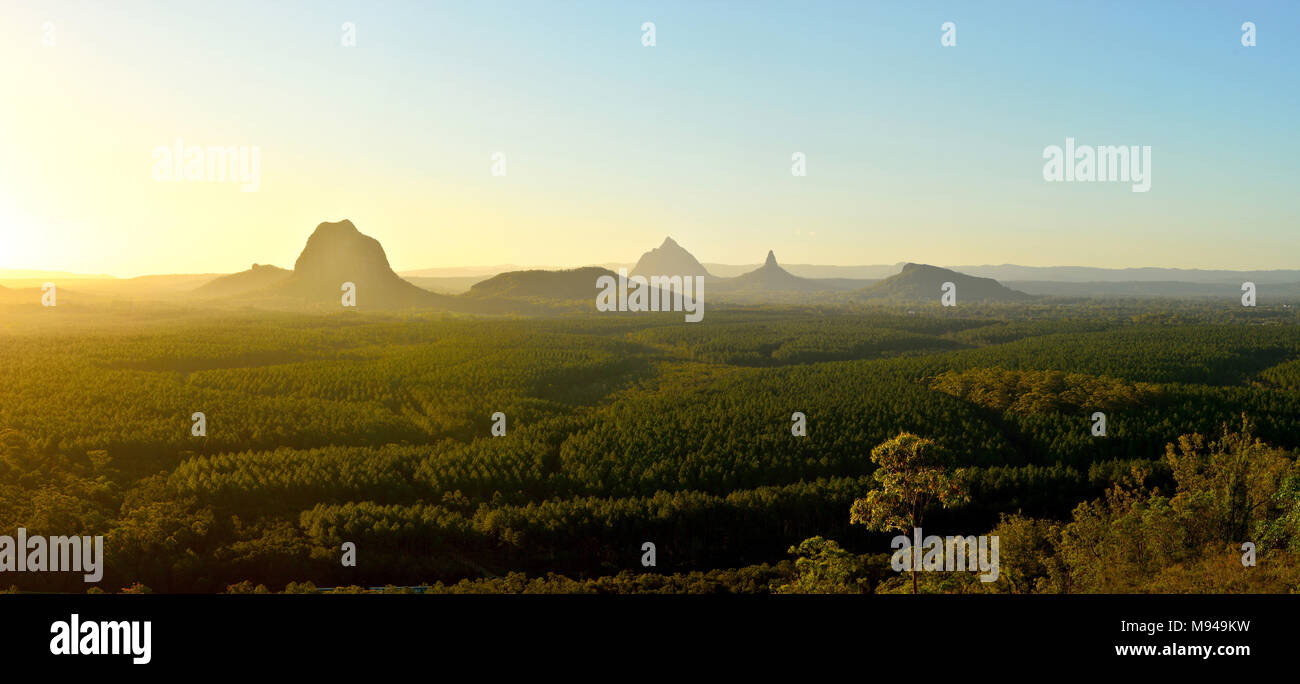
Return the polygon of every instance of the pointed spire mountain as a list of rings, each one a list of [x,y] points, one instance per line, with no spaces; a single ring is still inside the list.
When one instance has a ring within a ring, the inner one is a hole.
[[[793,275],[779,265],[772,250],[769,251],[764,264],[755,270],[724,281],[719,286],[725,290],[748,291],[813,291],[826,289],[825,284],[812,279],[803,278]]]

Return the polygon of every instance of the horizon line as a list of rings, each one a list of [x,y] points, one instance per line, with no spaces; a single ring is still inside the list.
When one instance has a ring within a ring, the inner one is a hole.
[[[1166,270],[1172,271],[1244,273],[1278,271],[1300,271],[1300,266],[1261,268],[1158,266],[1103,266],[1072,264],[1034,265],[1007,262],[999,263],[932,264],[924,261],[906,260],[889,263],[862,263],[838,264],[807,262],[786,262],[778,260],[781,266],[837,268],[869,268],[900,267],[908,263],[935,266],[952,270],[974,268],[1079,269],[1115,271]],[[150,277],[218,276],[231,275],[249,270],[254,266],[272,266],[292,272],[293,267],[282,267],[272,263],[252,262],[247,268],[234,271],[146,272],[129,275],[114,273],[86,273],[53,269],[0,267],[0,280],[34,280],[50,276],[72,280],[127,280]],[[544,270],[549,271],[568,270],[591,267],[631,266],[638,262],[634,260],[566,265],[493,264],[441,266],[432,266],[404,269],[391,268],[396,275],[403,276],[421,271],[454,270],[482,270],[491,272],[459,276],[410,276],[415,277],[470,277],[487,276],[514,271]],[[764,262],[740,263],[711,262],[700,261],[701,265],[737,268],[762,266]]]

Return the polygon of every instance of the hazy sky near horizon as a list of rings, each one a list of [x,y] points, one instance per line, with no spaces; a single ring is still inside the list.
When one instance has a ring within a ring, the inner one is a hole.
[[[1265,269],[1300,267],[1300,4],[1284,2],[371,2],[125,1],[108,3],[38,1],[0,5],[0,151],[0,267],[115,274],[239,271],[255,262],[290,267],[316,224],[346,218],[382,243],[395,270],[510,263],[561,265],[632,261],[670,235],[704,262],[758,263],[771,248],[782,262],[832,264],[934,263]],[[1151,146],[1151,190],[1132,193],[1129,183],[1048,183],[1043,176],[1045,146],[1079,144]],[[258,147],[261,179],[256,192],[241,192],[239,183],[156,182],[154,152],[180,138],[185,146]],[[955,22],[957,46],[940,46],[942,23]],[[1256,24],[1257,46],[1243,48],[1241,24]],[[655,47],[642,46],[642,23],[655,22]],[[356,47],[341,46],[343,23],[355,24]],[[806,154],[807,176],[790,173],[795,152]],[[494,153],[505,154],[506,176],[491,175]]]

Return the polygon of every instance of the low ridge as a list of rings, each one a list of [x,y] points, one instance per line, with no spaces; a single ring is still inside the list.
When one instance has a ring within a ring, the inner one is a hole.
[[[271,265],[254,264],[249,270],[218,277],[194,289],[194,293],[206,297],[226,297],[237,296],[265,289],[287,280],[291,276],[292,271]]]
[[[503,273],[473,285],[468,295],[479,297],[533,297],[564,300],[581,299],[593,299],[597,293],[596,283],[598,278],[604,275],[617,277],[617,273],[601,267],[585,267],[574,269],[552,271],[544,270],[528,270]]]
[[[863,296],[869,298],[924,302],[928,301],[939,302],[942,293],[941,288],[946,281],[955,284],[958,306],[962,302],[978,301],[984,302],[1022,301],[1032,298],[1027,294],[1007,287],[990,278],[974,277],[944,268],[924,264],[906,263],[898,274],[858,291]]]

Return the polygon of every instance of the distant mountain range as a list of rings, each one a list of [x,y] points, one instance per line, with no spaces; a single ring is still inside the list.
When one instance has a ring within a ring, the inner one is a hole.
[[[991,278],[1004,283],[1042,282],[1061,283],[1138,283],[1239,284],[1249,281],[1259,284],[1300,283],[1300,270],[1279,269],[1250,271],[1161,268],[1136,268],[1114,269],[1069,266],[1037,267],[1006,264],[1002,265],[945,266],[951,270],[973,276]],[[819,279],[841,278],[846,279],[879,280],[899,273],[904,264],[848,265],[787,264],[781,266],[789,273],[802,278]],[[547,267],[499,266],[476,269],[429,269],[401,272],[403,276],[440,276],[450,278],[473,271],[480,279],[506,271],[543,268],[554,270],[563,267]],[[760,268],[763,263],[727,264],[704,262],[700,265],[707,273],[719,278],[733,278]],[[1163,295],[1158,287],[1150,292],[1140,291],[1132,294],[1143,296],[1184,296],[1177,288],[1166,289]],[[597,265],[614,270],[632,264],[611,262]],[[1098,292],[1107,290],[1099,287]]]
[[[951,270],[973,276],[991,278],[1003,282],[1120,283],[1200,283],[1239,284],[1249,281],[1257,283],[1300,283],[1300,269],[1242,270],[1181,269],[1152,267],[1115,269],[1066,266],[1039,267],[1005,264],[945,266]],[[489,266],[431,268],[403,271],[397,274],[410,281],[427,279],[465,284],[464,290],[471,284],[505,272],[529,270],[566,270],[574,267],[555,265],[548,266],[501,264]],[[56,271],[0,269],[0,282],[11,287],[39,286],[39,281],[84,280],[124,282],[145,279],[183,278],[205,280],[213,279],[223,274],[150,275],[133,278],[118,278],[108,275],[93,275]],[[813,279],[832,278],[878,280],[900,273],[904,263],[893,264],[853,265],[782,264],[783,269],[795,276]],[[759,263],[741,264],[701,263],[687,252],[690,261],[712,277],[731,278],[756,270],[764,265]],[[621,267],[634,271],[635,262],[607,262],[592,265],[615,271]]]
[[[502,264],[489,266],[455,267],[429,268],[397,272],[401,276],[407,279],[422,278],[477,278],[484,279],[501,273],[528,270],[560,270],[571,267],[552,265],[529,265]]]
[[[495,276],[489,275],[454,277],[422,277],[402,275],[403,279],[424,289],[434,292],[446,294],[460,294],[468,292],[473,286]]]
[[[1239,286],[1242,282],[1249,281],[1257,283],[1300,283],[1300,270],[1264,270],[1248,271],[1159,268],[1136,268],[1110,269],[1087,267],[1035,267],[1011,265],[985,266],[953,266],[952,269],[970,275],[993,278],[1002,281],[1110,282],[1172,282],[1195,283],[1234,283]]]
[[[1129,282],[1072,282],[1050,281],[1007,281],[1006,285],[1035,296],[1070,297],[1084,298],[1109,297],[1175,298],[1184,299],[1236,299],[1241,293],[1240,287],[1244,280],[1234,280],[1228,282],[1212,283],[1153,281]],[[1300,300],[1300,282],[1278,283],[1251,281],[1256,283],[1260,303],[1282,299],[1289,301]]]
[[[957,302],[1015,302],[1037,297],[1164,297],[1236,299],[1244,281],[1257,283],[1261,301],[1300,301],[1300,270],[1242,271],[1156,268],[1108,269],[1085,267],[965,266],[948,268],[912,263],[866,266],[780,265],[771,250],[763,264],[752,267],[703,263],[669,236],[633,263],[613,263],[565,269],[529,269],[506,265],[407,271],[401,277],[392,270],[383,247],[347,220],[320,223],[310,235],[292,270],[260,264],[240,273],[149,276],[126,279],[45,271],[0,270],[5,301],[30,301],[43,282],[76,281],[72,291],[60,286],[60,294],[145,300],[198,300],[272,308],[338,308],[344,282],[356,285],[358,309],[430,309],[474,313],[524,313],[575,309],[575,302],[595,299],[597,278],[629,267],[632,276],[703,276],[706,280],[705,296],[746,303],[812,301],[817,298],[937,302],[944,281],[957,285]]]

